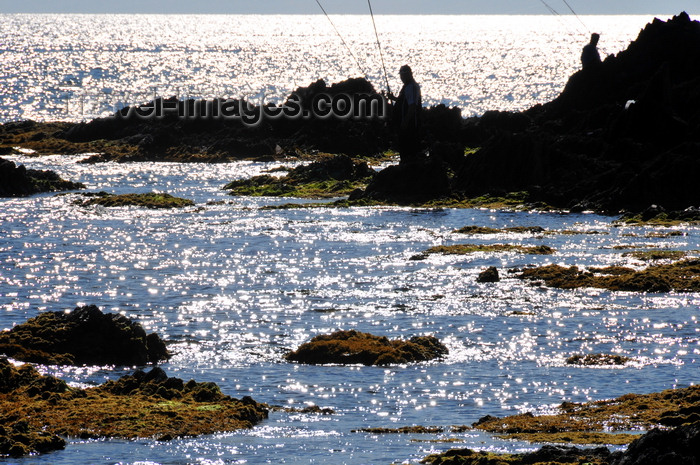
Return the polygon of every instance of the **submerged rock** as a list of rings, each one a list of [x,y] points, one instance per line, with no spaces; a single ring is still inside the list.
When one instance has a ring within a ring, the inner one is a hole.
[[[103,191],[97,193],[83,194],[88,198],[82,201],[78,200],[76,204],[83,206],[99,205],[105,207],[112,207],[133,206],[157,209],[176,208],[182,208],[195,205],[192,200],[176,197],[166,193],[117,194],[111,194]]]
[[[43,192],[47,192],[71,190],[76,190],[85,188],[84,184],[63,180],[59,175],[52,171],[28,169],[23,165],[18,166],[13,162],[0,157],[0,197],[13,197],[26,196]]]
[[[340,331],[327,335],[320,335],[313,338],[285,356],[285,360],[308,364],[350,364],[379,365],[398,364],[431,360],[448,354],[448,350],[439,340],[432,336],[416,336],[407,341],[395,340],[351,330],[349,331]]]
[[[588,354],[584,355],[576,354],[566,359],[566,364],[571,365],[594,366],[617,365],[623,365],[632,360],[628,357],[618,355],[606,354]]]
[[[157,334],[153,333],[147,335],[142,326],[120,314],[104,313],[95,305],[77,307],[71,312],[45,312],[9,330],[0,333],[0,352],[22,361],[47,364],[68,365],[144,365],[161,361],[169,357],[165,344]]]

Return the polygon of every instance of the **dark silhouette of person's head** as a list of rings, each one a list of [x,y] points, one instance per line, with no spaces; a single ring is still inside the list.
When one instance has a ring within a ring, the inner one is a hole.
[[[400,77],[403,83],[406,84],[413,81],[413,77],[412,70],[409,65],[404,65],[399,69]]]
[[[592,33],[591,37],[590,42],[591,45],[595,46],[597,45],[600,38],[600,35],[597,33]]]

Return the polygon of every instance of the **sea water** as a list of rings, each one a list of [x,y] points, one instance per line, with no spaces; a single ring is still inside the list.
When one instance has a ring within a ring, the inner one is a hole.
[[[580,54],[592,31],[601,33],[600,49],[603,57],[623,50],[653,16],[583,16],[580,22],[568,16],[380,16],[376,18],[381,55],[370,16],[331,16],[332,25],[323,15],[258,16],[202,15],[27,15],[0,15],[0,61],[3,70],[0,82],[0,121],[19,119],[79,121],[109,114],[126,105],[148,102],[155,96],[247,98],[256,103],[267,102],[278,103],[297,88],[323,78],[328,84],[365,74],[379,92],[389,87],[396,94],[401,86],[398,71],[401,65],[410,64],[422,88],[424,105],[460,106],[465,116],[481,114],[488,110],[520,110],[555,99],[570,75],[580,67]]]
[[[47,464],[102,463],[109,464],[416,463],[427,454],[458,447],[505,452],[533,450],[532,444],[502,440],[477,431],[450,433],[451,425],[469,425],[487,414],[500,416],[527,411],[543,414],[564,401],[581,402],[697,384],[700,349],[699,296],[685,293],[649,294],[588,289],[556,290],[520,281],[509,270],[552,263],[578,267],[620,265],[641,268],[647,265],[628,253],[641,250],[673,249],[699,256],[700,227],[652,228],[618,226],[606,216],[464,209],[366,208],[264,209],[290,200],[232,197],[221,189],[226,182],[262,173],[280,163],[177,164],[158,163],[78,165],[83,156],[11,157],[31,168],[57,170],[64,178],[85,183],[89,191],[130,192],[162,191],[195,200],[195,207],[164,211],[129,208],[79,207],[76,194],[0,200],[0,328],[10,328],[43,311],[67,310],[92,303],[106,311],[123,313],[166,339],[175,357],[162,365],[169,376],[216,382],[225,394],[287,407],[322,406],[336,411],[330,415],[275,412],[253,429],[171,441],[71,440],[64,451],[0,463]],[[353,63],[321,17],[203,17],[228,28],[210,27],[201,18],[166,16],[2,16],[16,26],[12,36],[4,26],[5,60],[24,62],[14,79],[2,81],[3,90],[5,118],[65,119],[51,84],[69,74],[80,78],[81,89],[111,88],[112,96],[145,86],[189,85],[188,94],[221,77],[233,88],[275,86],[281,95],[320,76],[335,82],[352,73]],[[414,63],[428,102],[458,104],[467,112],[522,107],[555,95],[576,65],[579,43],[568,44],[559,18],[379,17],[390,74],[403,61]],[[352,329],[395,338],[434,334],[451,352],[443,359],[425,363],[381,367],[307,366],[283,362],[284,354],[314,336],[340,329]],[[431,246],[464,243],[548,245],[557,251],[549,257],[497,252],[409,259]],[[43,371],[85,388],[133,372],[133,367],[41,367]],[[370,38],[361,32],[367,17],[336,17],[335,22],[350,44],[367,43],[367,58],[382,85]],[[606,352],[630,357],[631,362],[619,367],[576,367],[564,363],[570,355]],[[630,39],[648,18],[582,18],[612,43],[616,33],[601,26],[627,26]],[[542,226],[548,233],[505,233],[467,237],[452,231],[468,224],[493,227]],[[433,435],[382,435],[352,432],[363,427],[444,426],[445,433]],[[477,273],[490,266],[499,268],[501,283],[477,284]],[[491,89],[490,97],[465,99],[481,85]],[[211,31],[188,40],[185,31]],[[533,97],[537,85],[550,89]],[[232,39],[242,30],[246,43]]]

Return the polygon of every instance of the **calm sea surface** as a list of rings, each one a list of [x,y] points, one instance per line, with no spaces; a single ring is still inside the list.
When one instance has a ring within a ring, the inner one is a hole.
[[[511,268],[552,263],[582,266],[646,266],[625,252],[666,248],[700,255],[700,228],[660,229],[614,227],[611,218],[594,215],[396,208],[262,210],[282,200],[229,197],[221,188],[229,180],[255,175],[278,164],[243,162],[224,164],[76,164],[81,157],[54,156],[38,158],[8,157],[31,168],[52,169],[94,191],[127,192],[164,191],[194,200],[197,206],[175,211],[75,207],[75,195],[0,199],[0,328],[9,328],[46,310],[67,310],[86,303],[126,315],[166,338],[176,356],[162,366],[170,376],[218,383],[226,394],[291,407],[318,405],[336,410],[327,416],[272,412],[269,419],[251,430],[173,441],[70,441],[65,451],[3,463],[40,464],[228,464],[297,463],[364,464],[415,463],[429,453],[459,447],[504,451],[532,450],[534,446],[473,432],[432,435],[378,435],[350,432],[365,427],[444,426],[471,424],[483,416],[545,411],[565,401],[579,402],[697,384],[700,349],[700,296],[693,294],[642,294],[588,289],[565,291],[530,285],[512,277]],[[157,87],[157,94],[261,93],[272,100],[321,76],[333,82],[360,72],[324,17],[140,16],[5,16],[0,16],[5,79],[0,82],[2,119],[83,119],[71,106],[79,95],[105,98],[88,102],[100,114],[119,98]],[[413,63],[428,103],[459,104],[468,115],[493,108],[516,109],[553,98],[576,66],[584,34],[571,19],[554,17],[378,17],[392,85],[398,86],[395,70],[405,62]],[[451,353],[441,361],[392,367],[303,366],[282,362],[283,355],[311,337],[339,329],[355,329],[402,339],[431,333],[445,342]],[[466,243],[547,244],[558,251],[552,256],[482,253],[464,257],[431,256],[423,262],[408,259],[432,245]],[[382,76],[368,17],[333,17],[374,83],[381,88]],[[583,17],[584,24],[603,33],[602,42],[609,52],[618,51],[650,19],[645,17]],[[132,372],[130,367],[40,368],[83,387]],[[505,234],[465,237],[451,231],[472,224],[495,227],[540,226],[551,232],[573,231],[577,234]],[[620,368],[567,367],[567,356],[597,352],[627,355],[633,361]],[[504,280],[497,284],[476,284],[476,275],[488,266],[497,266]],[[678,231],[684,234],[657,238],[651,233]],[[456,443],[426,442],[437,438],[461,441]]]

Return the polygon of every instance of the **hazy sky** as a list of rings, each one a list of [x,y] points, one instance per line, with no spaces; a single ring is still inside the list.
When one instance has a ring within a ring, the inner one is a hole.
[[[28,12],[51,13],[241,13],[276,13],[280,14],[297,13],[302,14],[321,13],[315,0],[91,0],[0,0],[0,12],[9,13]],[[571,14],[564,0],[372,0],[374,14],[550,14],[544,3],[549,5],[560,14]],[[692,0],[566,0],[578,14],[675,14],[685,10],[689,13],[700,13],[700,1]],[[319,0],[329,13],[346,13],[367,14],[368,6],[366,0]]]

